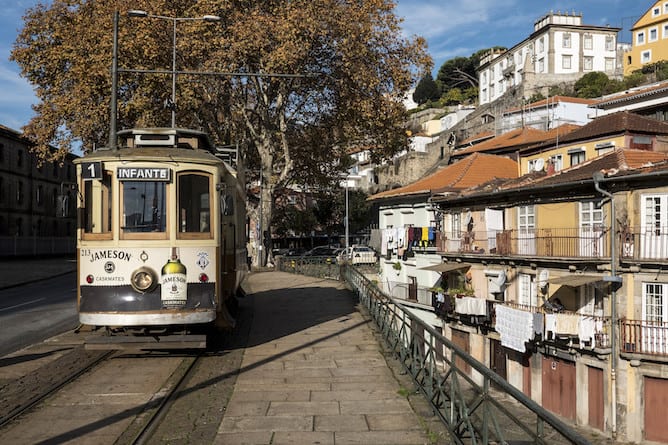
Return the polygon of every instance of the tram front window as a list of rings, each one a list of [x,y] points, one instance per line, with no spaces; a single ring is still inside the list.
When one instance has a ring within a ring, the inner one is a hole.
[[[126,181],[122,183],[123,189],[123,213],[122,230],[125,232],[165,232],[166,228],[166,200],[165,196],[166,188],[165,182],[141,181]]]

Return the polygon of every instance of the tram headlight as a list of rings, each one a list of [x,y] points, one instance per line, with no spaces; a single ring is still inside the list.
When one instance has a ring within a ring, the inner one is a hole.
[[[131,283],[132,287],[136,290],[143,293],[149,292],[156,287],[157,283],[157,277],[155,273],[152,269],[146,267],[142,267],[132,272]]]

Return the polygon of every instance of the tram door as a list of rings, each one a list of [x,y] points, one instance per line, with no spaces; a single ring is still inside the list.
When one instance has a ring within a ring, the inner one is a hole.
[[[223,288],[221,294],[225,299],[231,295],[231,289],[235,289],[236,277],[236,259],[235,255],[238,242],[236,235],[237,232],[235,216],[234,199],[227,187],[220,193],[220,210],[221,240],[220,244],[222,265],[221,263],[222,284]]]

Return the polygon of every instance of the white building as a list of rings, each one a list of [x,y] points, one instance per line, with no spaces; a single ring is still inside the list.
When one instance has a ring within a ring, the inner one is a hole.
[[[538,91],[546,91],[549,86],[575,81],[588,72],[601,71],[611,76],[615,75],[618,62],[617,55],[617,34],[620,28],[583,25],[581,15],[551,12],[535,22],[533,33],[526,39],[506,51],[494,51],[482,58],[478,69],[479,85],[479,101],[480,105],[493,102],[521,85],[524,89],[524,98]]]
[[[591,121],[591,110],[590,106],[596,102],[596,100],[559,96],[554,96],[540,101],[507,110],[503,114],[499,133],[503,133],[514,130],[518,128],[529,127],[546,131],[564,124],[570,124],[582,126],[585,125]]]

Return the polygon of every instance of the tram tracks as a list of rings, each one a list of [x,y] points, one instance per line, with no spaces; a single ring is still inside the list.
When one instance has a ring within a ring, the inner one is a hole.
[[[0,428],[8,424],[80,376],[111,356],[115,351],[87,351],[82,347],[78,347],[46,366],[39,369],[0,388]]]
[[[166,417],[179,395],[186,387],[190,379],[194,373],[203,356],[201,352],[196,355],[191,357],[186,357],[176,369],[165,383],[162,388],[145,407],[144,412],[147,416],[141,415],[137,416],[133,422],[116,441],[117,444],[121,444],[130,443],[134,445],[146,445],[156,432]]]
[[[40,369],[0,388],[0,443],[57,443],[98,434],[104,439],[99,443],[144,444],[174,436],[199,437],[205,443],[214,438],[232,390],[242,355],[241,350],[212,352],[194,351],[165,352],[123,351],[86,351],[78,347]],[[25,431],[31,431],[27,437]]]

